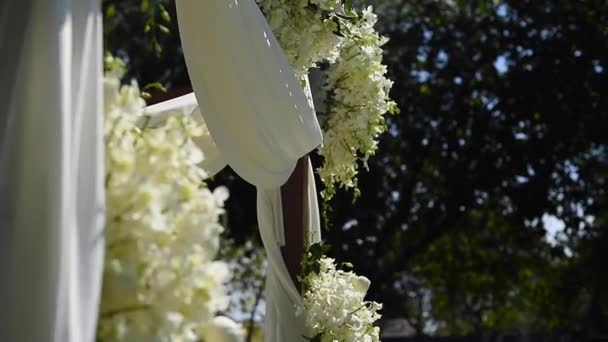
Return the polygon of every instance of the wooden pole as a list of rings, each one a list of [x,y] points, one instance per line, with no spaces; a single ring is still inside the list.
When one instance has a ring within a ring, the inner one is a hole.
[[[304,217],[307,212],[307,208],[305,208],[305,199],[307,196],[309,164],[308,156],[304,156],[298,160],[296,167],[286,184],[281,187],[281,191],[286,245],[281,250],[283,258],[292,279],[300,291],[301,287],[297,278],[301,270],[301,264],[304,252],[304,229]]]

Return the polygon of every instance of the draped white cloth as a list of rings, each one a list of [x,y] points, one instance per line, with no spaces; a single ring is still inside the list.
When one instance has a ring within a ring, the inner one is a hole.
[[[202,114],[214,143],[206,143],[205,153],[215,155],[213,165],[229,164],[239,175],[258,189],[258,224],[269,262],[266,297],[265,338],[267,342],[303,341],[306,334],[303,317],[295,317],[295,307],[302,300],[283,261],[280,248],[285,244],[283,217],[280,186],[285,183],[293,171],[298,159],[322,144],[322,135],[311,100],[302,89],[265,19],[254,0],[202,1],[176,0],[181,39],[189,73],[200,110],[195,110],[195,115]],[[305,196],[305,228],[309,235],[308,241],[316,242],[320,240],[320,226],[315,184],[310,163],[308,169],[308,187]],[[188,108],[193,106],[192,94],[172,101],[166,108]]]
[[[295,316],[295,307],[300,304],[302,300],[289,274],[281,255],[280,246],[280,238],[276,233],[283,230],[283,219],[280,189],[258,189],[257,203],[258,211],[258,220],[261,236],[267,253],[269,268],[266,283],[266,310],[264,326],[265,338],[266,342],[295,341],[307,341],[302,336],[310,336],[305,328],[303,316]],[[320,223],[314,178],[311,166],[309,161],[308,171],[307,189],[304,200],[304,204],[308,209],[304,218],[304,226],[308,234],[308,241],[315,243],[319,242],[321,238],[320,231]]]
[[[253,0],[200,1],[177,0],[176,4],[182,44],[192,85],[211,135],[230,166],[249,183],[265,188],[274,188],[285,183],[295,167],[295,161],[321,144],[322,136],[314,111],[286,59],[264,17]]]
[[[4,1],[0,3],[0,50],[4,58],[0,70],[0,228],[0,341],[39,342],[81,342],[94,340],[102,272],[104,203],[103,170],[102,54],[101,5],[99,0],[33,0],[29,1]]]

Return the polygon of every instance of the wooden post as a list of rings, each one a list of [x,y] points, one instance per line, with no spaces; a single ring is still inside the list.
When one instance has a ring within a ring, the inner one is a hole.
[[[304,217],[307,212],[305,205],[305,198],[307,197],[308,177],[308,156],[304,156],[298,160],[296,167],[286,184],[281,187],[281,191],[285,234],[286,245],[281,249],[282,255],[290,275],[296,286],[300,291],[300,285],[297,278],[300,273],[302,260],[304,252],[304,229]]]
[[[181,87],[169,90],[167,92],[159,90],[155,89],[150,91],[149,90],[150,98],[146,99],[146,103],[148,106],[173,99],[193,92],[192,87],[187,86],[185,87]]]

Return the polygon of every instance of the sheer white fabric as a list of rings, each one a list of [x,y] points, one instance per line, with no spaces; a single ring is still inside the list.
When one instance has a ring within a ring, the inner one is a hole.
[[[253,0],[202,1],[178,0],[176,4],[181,38],[189,73],[195,93],[211,135],[230,166],[242,177],[250,183],[263,188],[274,188],[285,183],[295,167],[297,159],[319,146],[322,136],[315,114],[266,21]]]
[[[0,103],[0,280],[0,341],[37,342],[41,341],[70,342],[94,341],[102,271],[104,202],[103,179],[102,52],[101,5],[99,0],[35,0],[31,1],[5,1],[0,4],[0,49],[8,62],[3,64],[0,73],[3,88]]]
[[[303,341],[305,333],[303,317],[295,317],[295,307],[302,299],[288,273],[279,248],[285,244],[280,186],[284,184],[294,170],[297,160],[322,144],[322,134],[312,105],[292,71],[268,24],[253,0],[204,1],[176,0],[181,38],[189,73],[200,109],[219,154],[238,174],[258,189],[258,222],[269,262],[266,298],[265,339],[270,342]],[[309,182],[305,200],[306,208],[305,227],[310,235],[309,241],[317,242],[320,238],[318,207],[312,170],[309,163]]]
[[[280,189],[258,189],[257,203],[258,211],[258,221],[260,228],[260,233],[266,250],[269,266],[266,284],[266,309],[264,326],[265,338],[266,342],[295,341],[307,341],[302,337],[308,335],[304,324],[303,316],[295,316],[295,307],[301,303],[302,299],[291,278],[281,256],[280,245],[277,231],[283,231],[283,215]],[[308,234],[308,241],[315,243],[319,242],[321,238],[317,195],[312,168],[309,161],[308,166],[309,178],[304,200],[304,204],[307,209],[304,219],[304,226]]]

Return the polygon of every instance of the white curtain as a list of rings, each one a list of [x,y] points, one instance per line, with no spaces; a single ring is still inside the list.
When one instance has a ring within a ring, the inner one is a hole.
[[[28,0],[22,1],[3,1],[0,5],[0,50],[3,56],[3,64],[0,72],[0,230],[0,341],[36,342],[40,341],[73,342],[94,341],[102,271],[104,241],[103,236],[104,203],[103,178],[102,56],[101,5],[99,0]]]
[[[301,297],[291,279],[281,255],[280,247],[284,245],[283,217],[280,188],[294,171],[297,160],[322,144],[322,134],[312,105],[295,76],[264,17],[253,0],[202,1],[176,0],[182,45],[197,102],[219,154],[239,175],[258,189],[258,220],[262,237],[269,261],[265,331],[266,342],[306,341],[303,317],[295,317],[295,305],[301,302]],[[305,195],[306,213],[304,225],[310,235],[310,241],[317,242],[320,238],[318,208],[312,170],[309,163],[308,191]]]

